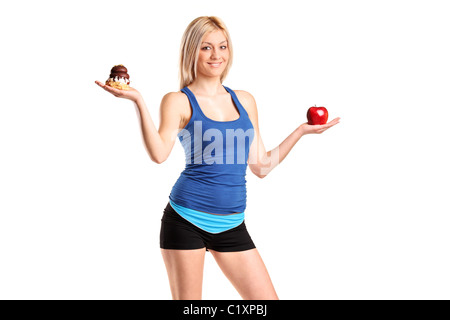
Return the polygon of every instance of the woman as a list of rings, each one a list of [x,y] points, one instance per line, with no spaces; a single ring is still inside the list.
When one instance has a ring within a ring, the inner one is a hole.
[[[244,213],[246,206],[246,194],[245,177],[247,165],[256,176],[263,178],[282,161],[301,137],[311,133],[321,133],[339,122],[339,117],[324,125],[314,125],[302,124],[275,149],[267,153],[259,133],[257,106],[253,97],[248,91],[234,90],[221,85],[231,67],[233,56],[232,44],[227,28],[219,18],[204,16],[191,21],[183,36],[180,53],[180,91],[167,93],[162,100],[160,110],[160,126],[157,130],[140,94],[135,88],[123,92],[96,81],[98,85],[115,96],[132,100],[136,104],[146,148],[151,159],[158,164],[167,159],[177,138],[181,141],[186,153],[186,167],[173,187],[161,222],[160,244],[162,255],[166,266],[173,299],[201,299],[204,260],[206,251],[211,252],[221,269],[237,290],[243,299],[278,299],[277,295],[265,266],[245,226]]]

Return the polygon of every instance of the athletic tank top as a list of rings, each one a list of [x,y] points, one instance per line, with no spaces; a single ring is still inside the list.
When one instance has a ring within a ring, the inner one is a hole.
[[[186,86],[181,91],[187,95],[192,109],[192,115],[187,125],[177,134],[185,152],[186,165],[172,189],[169,198],[174,204],[187,208],[208,213],[221,214],[243,213],[246,207],[246,173],[249,150],[254,136],[254,129],[246,111],[239,101],[234,91],[227,87],[223,86],[230,95],[239,113],[239,118],[232,121],[215,121],[205,116],[191,90]]]

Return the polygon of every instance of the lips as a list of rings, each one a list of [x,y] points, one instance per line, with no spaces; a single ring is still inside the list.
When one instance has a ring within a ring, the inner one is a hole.
[[[212,67],[217,67],[215,68],[219,67],[221,67],[219,66],[223,63],[221,62],[217,63],[207,63]]]

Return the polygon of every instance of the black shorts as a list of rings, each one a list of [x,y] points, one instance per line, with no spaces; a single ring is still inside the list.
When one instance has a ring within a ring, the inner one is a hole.
[[[221,252],[230,252],[243,251],[256,248],[247,230],[244,221],[238,226],[229,230],[215,234],[202,230],[179,215],[168,202],[161,220],[160,243],[160,248],[165,249],[180,249],[184,250],[205,248]]]

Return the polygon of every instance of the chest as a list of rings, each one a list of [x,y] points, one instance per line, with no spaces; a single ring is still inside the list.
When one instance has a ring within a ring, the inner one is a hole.
[[[201,110],[206,117],[215,121],[232,121],[238,119],[240,115],[239,111],[232,98],[229,93],[213,98],[197,96],[197,101],[199,105]]]
[[[208,118],[215,121],[219,121],[224,122],[237,120],[240,116],[239,110],[235,104],[230,94],[225,94],[212,98],[208,97],[196,96],[196,100],[199,106],[202,113]],[[192,116],[192,111],[189,106],[184,117],[185,120],[187,120]]]

